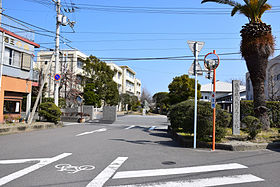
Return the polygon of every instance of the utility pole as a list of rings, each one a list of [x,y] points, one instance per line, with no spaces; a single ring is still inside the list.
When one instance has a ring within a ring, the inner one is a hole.
[[[56,10],[57,14],[56,21],[56,36],[55,53],[55,74],[57,74],[59,69],[59,48],[60,32],[61,18],[60,9],[61,7],[60,0],[57,0],[56,3]],[[55,81],[54,86],[54,102],[58,107],[59,93],[59,81]]]

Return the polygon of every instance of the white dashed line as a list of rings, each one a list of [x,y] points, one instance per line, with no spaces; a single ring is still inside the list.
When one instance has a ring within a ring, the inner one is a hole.
[[[77,136],[81,136],[91,134],[97,132],[103,132],[108,130],[105,128],[101,128],[103,129],[100,129],[92,131],[82,133],[75,135]]]
[[[126,128],[124,129],[126,130],[131,129],[135,127],[135,125],[132,125]]]

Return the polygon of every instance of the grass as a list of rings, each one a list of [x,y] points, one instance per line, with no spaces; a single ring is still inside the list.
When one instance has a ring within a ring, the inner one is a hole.
[[[250,140],[251,142],[258,143],[265,143],[276,142],[280,142],[280,128],[271,128],[270,130],[266,131],[261,131],[254,140]],[[234,140],[241,141],[249,141],[248,137],[248,133],[244,130],[240,130],[240,135],[232,135],[232,129],[230,128],[226,128],[226,136],[220,141],[218,142],[226,142]],[[181,128],[178,128],[176,131],[178,134],[187,138],[189,138],[193,137],[193,134],[184,132],[185,131]]]
[[[255,139],[249,141],[256,143],[268,143],[278,141],[280,141],[280,134],[279,132],[280,128],[271,128],[270,130],[266,131],[261,131],[257,136]],[[225,137],[222,141],[222,142],[226,142],[231,140],[248,141],[248,134],[246,131],[242,130],[240,130],[240,135],[232,135],[232,130],[231,128],[227,128],[226,131],[227,132]]]

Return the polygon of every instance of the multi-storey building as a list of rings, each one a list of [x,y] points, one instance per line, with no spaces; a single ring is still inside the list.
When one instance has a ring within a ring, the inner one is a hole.
[[[266,101],[267,100],[276,100],[280,101],[280,55],[276,57],[270,60],[269,60],[266,71],[265,90]],[[253,87],[251,82],[250,75],[249,73],[246,73],[246,91],[247,95],[246,96],[247,100],[253,100]]]
[[[107,64],[114,72],[115,73],[113,79],[117,84],[118,85],[118,89],[119,93],[122,93],[123,92],[122,89],[123,76],[123,72],[122,68],[113,63],[107,63]]]
[[[83,60],[85,60],[88,56],[77,50],[60,50],[60,56],[59,71],[58,73],[62,76],[67,72],[69,73],[67,74],[71,74],[76,77],[75,78],[79,80],[81,78],[80,75],[83,75]],[[35,65],[35,68],[43,72],[49,62],[53,54],[53,51],[41,51],[37,53],[37,61]],[[55,71],[55,61],[53,61],[51,65],[50,72],[48,75],[48,78],[46,82],[47,84],[46,97],[53,97],[54,91],[54,86],[55,82],[54,77]],[[69,89],[70,86],[61,85],[60,94],[61,97],[64,97]],[[82,90],[81,85],[78,89]]]
[[[135,72],[130,67],[126,66],[119,66],[113,63],[106,63],[115,73],[113,79],[117,84],[119,93],[127,93],[136,96],[140,99],[141,93],[141,81],[135,78]],[[83,62],[88,56],[77,50],[60,50],[60,61],[59,72],[62,77],[66,70],[70,70],[78,79],[79,76],[84,74],[82,67],[83,67]],[[40,51],[37,55],[37,61],[35,64],[35,68],[43,72],[50,60],[52,55],[53,55],[53,51]],[[48,74],[46,94],[46,97],[53,97],[55,80],[54,79],[54,74],[55,62],[53,61],[51,65],[51,69],[49,74]],[[60,96],[64,97],[65,93],[65,88],[61,84]]]
[[[141,93],[141,82],[140,80],[135,78],[136,73],[130,67],[126,66],[119,66],[121,67],[123,71],[122,88],[122,93],[126,93],[140,97]]]
[[[115,73],[113,79],[118,85],[118,89],[120,94],[123,93],[125,93],[136,96],[139,98],[140,98],[141,94],[141,82],[139,79],[135,78],[136,72],[129,67],[127,66],[117,66],[116,64],[112,63],[107,63],[107,64]]]
[[[13,118],[21,118],[21,113],[23,98],[27,97],[26,107],[26,111],[27,115],[29,115],[31,104],[31,91],[33,80],[33,64],[34,48],[38,48],[41,46],[28,39],[22,37],[14,33],[0,27],[0,40],[2,41],[0,45],[1,56],[0,67],[0,122],[2,123],[4,120],[4,116],[13,120]]]

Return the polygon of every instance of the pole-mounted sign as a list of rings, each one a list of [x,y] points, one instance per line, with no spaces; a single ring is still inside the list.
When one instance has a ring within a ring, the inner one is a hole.
[[[202,69],[199,64],[198,59],[198,55],[201,50],[203,47],[205,43],[206,42],[192,41],[187,41],[188,44],[191,50],[194,55],[195,59],[192,65],[189,70],[189,74],[195,76],[195,100],[194,117],[194,142],[193,147],[195,150],[196,146],[196,141],[197,117],[197,75],[201,73],[202,73]]]
[[[218,54],[217,56],[215,49],[212,53],[209,53],[205,56],[204,60],[204,64],[205,68],[207,68],[210,72],[213,71],[213,91],[211,95],[211,107],[213,110],[213,136],[212,149],[214,152],[215,148],[215,127],[216,109],[216,69],[219,65],[220,61]]]
[[[57,74],[54,75],[54,79],[55,81],[59,81],[61,79],[61,75],[57,73]]]

